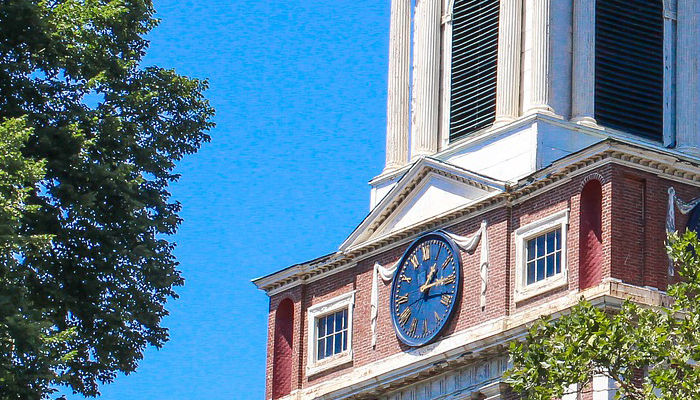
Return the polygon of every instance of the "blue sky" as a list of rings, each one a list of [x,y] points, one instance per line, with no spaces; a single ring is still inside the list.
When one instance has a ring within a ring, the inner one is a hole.
[[[384,161],[384,146],[389,16],[390,1],[365,0],[243,1],[192,1],[154,0],[162,24],[150,34],[151,46],[144,64],[176,69],[178,73],[211,81],[207,96],[217,112],[211,143],[179,164],[180,182],[171,188],[175,199],[183,203],[183,225],[174,238],[186,285],[179,290],[181,298],[168,304],[171,315],[163,322],[171,331],[171,339],[162,350],[148,349],[138,371],[102,388],[102,399],[262,399],[264,390],[268,297],[249,280],[333,251],[368,213],[369,179],[381,172]]]

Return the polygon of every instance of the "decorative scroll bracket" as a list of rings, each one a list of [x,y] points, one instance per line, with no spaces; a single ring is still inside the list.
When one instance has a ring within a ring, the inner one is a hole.
[[[666,224],[666,230],[667,234],[676,231],[675,222],[675,208],[677,207],[682,214],[687,214],[695,208],[700,202],[700,197],[692,200],[690,202],[686,202],[678,198],[674,187],[669,187],[668,192],[669,197],[668,200],[668,206]],[[668,276],[674,276],[675,272],[672,260],[669,259]]]

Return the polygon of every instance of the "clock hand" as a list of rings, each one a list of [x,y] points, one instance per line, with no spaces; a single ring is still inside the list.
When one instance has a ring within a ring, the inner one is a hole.
[[[431,268],[428,274],[425,284],[423,285],[419,288],[420,292],[424,292],[429,287],[429,283],[432,278],[437,271],[436,264],[434,264]]]
[[[434,286],[440,285],[444,285],[444,284],[453,282],[455,280],[450,276],[438,279],[434,282],[421,286],[420,290],[423,292],[428,289]]]

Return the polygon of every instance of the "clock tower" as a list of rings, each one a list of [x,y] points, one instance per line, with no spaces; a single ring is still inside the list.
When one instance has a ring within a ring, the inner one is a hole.
[[[652,307],[667,302],[664,290],[676,277],[663,249],[667,231],[697,228],[700,210],[691,213],[700,190],[700,0],[415,0],[391,0],[386,146],[386,161],[382,173],[372,179],[368,215],[334,252],[252,281],[270,297],[268,340],[267,399],[363,398],[370,399],[517,399],[501,379],[508,365],[507,343],[522,337],[530,324],[542,315],[565,313],[583,297],[596,306],[613,308],[627,299]],[[585,388],[569,387],[564,399],[609,399],[615,387],[602,375]]]

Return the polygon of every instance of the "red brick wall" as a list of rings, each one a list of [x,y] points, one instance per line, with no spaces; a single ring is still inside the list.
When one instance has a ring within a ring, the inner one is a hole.
[[[613,171],[612,216],[613,222],[611,232],[613,242],[612,247],[611,261],[614,266],[612,276],[628,283],[644,286],[649,286],[665,290],[669,282],[667,274],[668,262],[664,246],[666,235],[665,229],[668,199],[667,189],[673,185],[680,198],[687,201],[700,196],[700,188],[661,178],[653,174],[623,166],[615,166]],[[676,210],[676,227],[678,231],[684,231],[687,217]]]
[[[291,299],[287,298],[281,302],[275,313],[274,353],[273,360],[273,398],[277,399],[291,393],[293,354],[294,305]]]
[[[595,286],[602,281],[602,266],[604,259],[602,240],[602,183],[597,179],[593,179],[586,183],[581,193],[580,198],[579,259],[580,257],[579,270],[579,288],[583,289]]]
[[[446,228],[448,232],[469,236],[477,232],[482,220],[488,220],[490,264],[486,307],[482,311],[479,300],[481,285],[478,271],[480,247],[472,254],[462,253],[463,276],[462,297],[455,310],[455,316],[443,335],[464,330],[489,320],[543,304],[579,288],[579,261],[581,254],[579,237],[581,213],[581,190],[588,181],[595,178],[601,182],[602,198],[600,213],[600,245],[596,252],[597,267],[596,282],[612,276],[634,284],[665,288],[667,283],[667,262],[664,249],[667,190],[670,185],[675,187],[680,198],[687,200],[700,196],[700,189],[662,179],[655,175],[619,165],[608,164],[573,178],[569,181],[539,195],[508,207],[504,206]],[[376,261],[385,266],[395,263],[408,247],[407,243],[363,260],[349,269],[271,297],[268,360],[268,399],[271,392],[271,360],[274,326],[274,311],[282,298],[290,298],[294,303],[294,328],[292,360],[292,390],[316,384],[342,375],[353,369],[408,350],[395,336],[388,308],[391,284],[380,282],[376,349],[371,347],[370,304],[373,266]],[[567,239],[568,286],[516,303],[513,298],[515,275],[515,229],[568,208],[570,212]],[[306,311],[310,306],[346,293],[356,289],[353,328],[353,362],[307,378],[306,373],[307,323]],[[677,227],[683,228],[687,217],[677,213]]]
[[[305,324],[301,319],[306,315],[302,312],[301,307],[304,291],[303,286],[298,286],[284,292],[270,297],[270,304],[268,318],[268,339],[266,377],[266,399],[272,399],[273,389],[274,345],[275,341],[276,319],[276,311],[283,300],[290,299],[293,303],[293,308],[291,368],[289,372],[291,384],[291,390],[298,388],[300,383],[299,355],[300,349],[300,334],[302,329]]]

